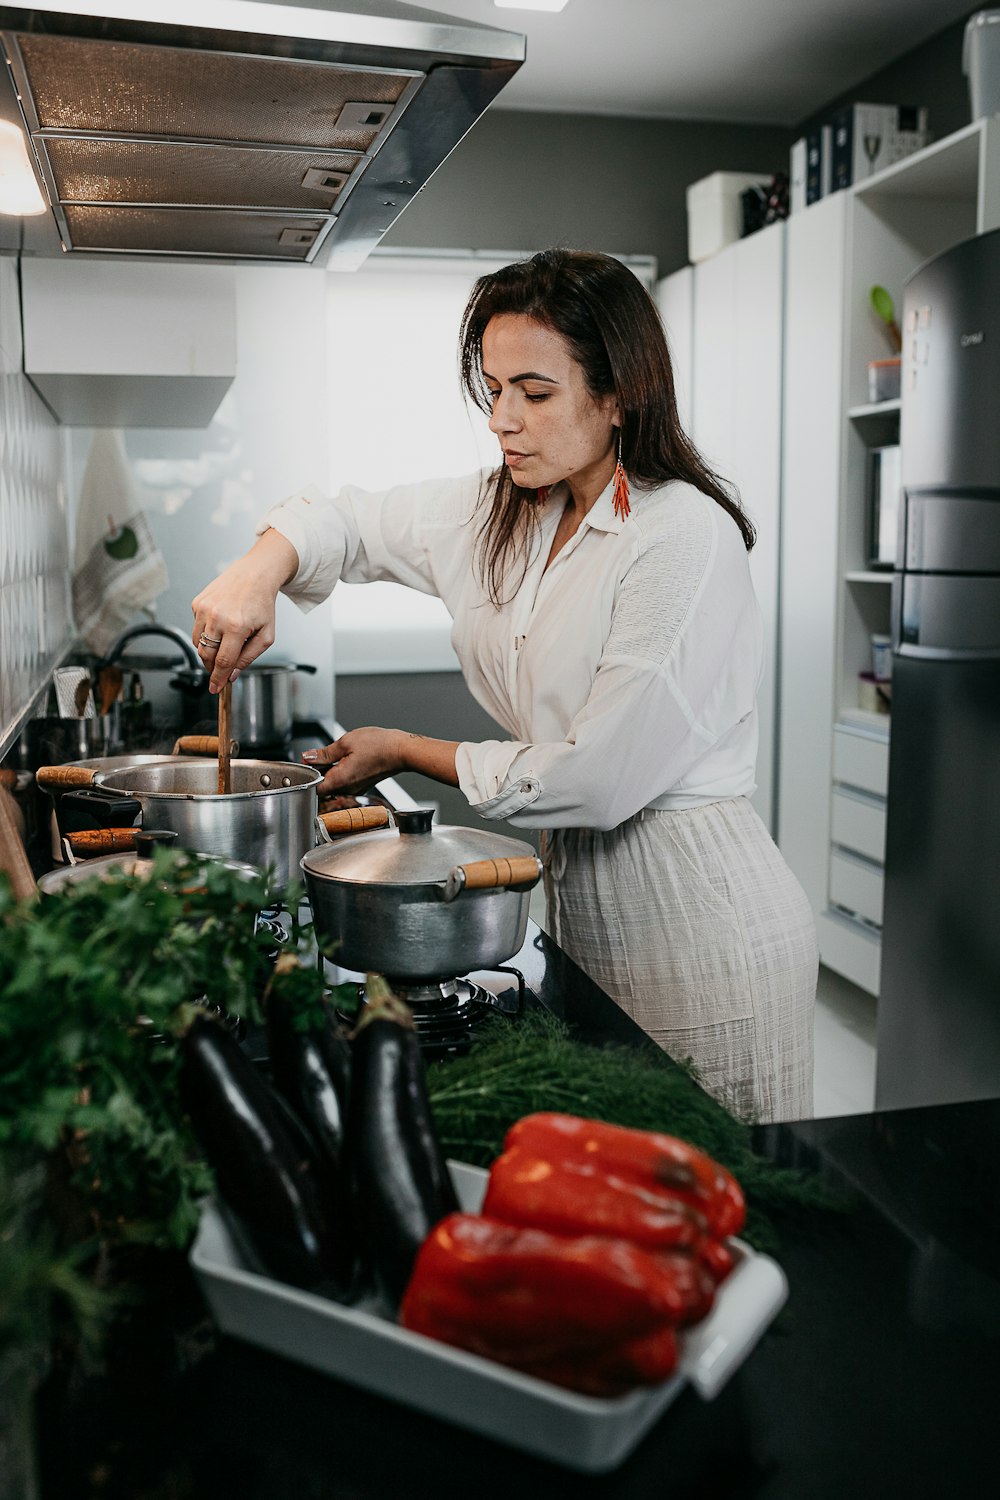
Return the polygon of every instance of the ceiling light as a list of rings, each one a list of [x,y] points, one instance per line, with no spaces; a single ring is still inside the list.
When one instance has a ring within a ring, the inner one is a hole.
[[[24,217],[45,213],[47,206],[29,159],[23,132],[15,123],[0,120],[0,213]]]
[[[565,6],[568,0],[494,0],[494,4],[499,8],[553,12],[560,12]]]

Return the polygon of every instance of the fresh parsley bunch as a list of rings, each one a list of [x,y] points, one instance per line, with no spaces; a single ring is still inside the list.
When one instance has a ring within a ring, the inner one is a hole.
[[[180,1102],[178,1038],[197,1003],[220,1007],[228,1014],[259,1022],[261,995],[271,973],[268,934],[255,932],[255,915],[274,901],[267,881],[225,865],[161,848],[147,874],[116,869],[32,902],[16,903],[0,879],[0,1152],[46,1158],[48,1211],[64,1245],[92,1239],[96,1247],[138,1242],[176,1250],[186,1247],[197,1225],[197,1200],[211,1188],[211,1180]],[[307,970],[305,983],[323,984],[318,970]]]

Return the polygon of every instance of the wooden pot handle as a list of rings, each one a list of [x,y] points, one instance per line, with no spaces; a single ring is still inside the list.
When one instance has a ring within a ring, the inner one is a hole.
[[[508,887],[521,887],[528,888],[536,884],[542,873],[541,863],[534,855],[513,858],[488,859],[457,866],[447,876],[445,884],[445,900],[452,900],[463,890],[469,890]]]
[[[79,831],[65,835],[65,841],[75,857],[87,858],[112,852],[136,850],[136,836],[142,829],[134,828],[109,828]]]
[[[318,813],[318,819],[332,838],[355,832],[381,828],[389,826],[389,815],[387,809],[383,807],[371,806],[345,809],[327,813]]]
[[[35,773],[35,781],[38,786],[47,790],[63,789],[69,787],[88,787],[96,784],[96,771],[84,767],[64,766],[46,766],[38,769]]]
[[[171,755],[195,755],[218,756],[219,741],[217,735],[190,735],[178,738],[173,747]]]

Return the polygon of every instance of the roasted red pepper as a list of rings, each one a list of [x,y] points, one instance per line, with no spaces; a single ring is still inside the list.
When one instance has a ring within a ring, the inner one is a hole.
[[[536,1113],[520,1119],[506,1134],[504,1153],[512,1148],[551,1163],[598,1165],[601,1171],[653,1193],[668,1194],[695,1207],[706,1219],[710,1234],[718,1240],[738,1233],[745,1221],[745,1202],[741,1188],[731,1173],[706,1153],[674,1137],[656,1132],[636,1130],[558,1113]]]
[[[699,1247],[698,1256],[701,1263],[711,1276],[714,1284],[718,1285],[730,1274],[735,1265],[735,1256],[726,1244],[720,1240],[708,1239]]]
[[[661,1383],[673,1373],[677,1365],[678,1349],[676,1333],[671,1326],[666,1325],[650,1335],[602,1350],[583,1361],[577,1359],[519,1366],[525,1373],[584,1394],[600,1397],[619,1396],[639,1386]]]
[[[573,1388],[606,1394],[665,1379],[676,1361],[672,1327],[690,1316],[694,1284],[689,1256],[683,1268],[666,1255],[651,1254],[632,1243],[599,1236],[564,1237],[499,1223],[482,1216],[451,1214],[424,1241],[400,1309],[400,1322],[407,1328]]]
[[[506,1150],[492,1165],[482,1213],[500,1221],[543,1229],[555,1234],[571,1235],[592,1234],[625,1238],[650,1249],[695,1248],[708,1237],[708,1222],[698,1209],[661,1189],[653,1191],[605,1170],[601,1160],[559,1161],[542,1157],[526,1147]]]

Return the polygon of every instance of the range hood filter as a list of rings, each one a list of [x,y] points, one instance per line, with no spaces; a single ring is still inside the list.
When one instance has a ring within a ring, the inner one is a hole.
[[[378,14],[360,13],[349,0],[202,0],[177,12],[161,0],[109,0],[103,14],[75,13],[73,0],[56,9],[0,1],[0,118],[18,119],[26,129],[53,213],[26,229],[22,247],[26,254],[103,253],[316,262],[352,269],[361,262],[524,60],[524,37],[380,0]],[[271,30],[282,5],[288,6],[289,34]],[[181,13],[198,16],[194,24],[182,24]],[[0,223],[0,251],[8,248]]]

